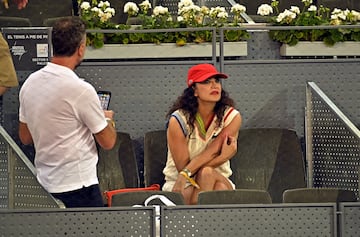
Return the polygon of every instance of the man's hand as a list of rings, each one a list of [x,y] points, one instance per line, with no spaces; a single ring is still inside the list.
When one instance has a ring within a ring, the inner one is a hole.
[[[108,118],[113,119],[114,115],[114,111],[112,110],[104,110],[104,114],[106,118]]]

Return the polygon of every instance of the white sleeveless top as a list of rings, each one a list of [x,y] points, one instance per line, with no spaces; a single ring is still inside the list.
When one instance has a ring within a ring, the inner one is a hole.
[[[219,127],[216,122],[217,118],[215,115],[207,131],[205,139],[201,136],[197,126],[195,126],[193,131],[190,135],[190,127],[187,123],[187,116],[182,110],[178,110],[174,112],[171,116],[175,117],[178,121],[183,130],[188,145],[189,155],[191,160],[204,150],[211,141],[217,137],[223,129],[225,127],[231,123],[234,118],[240,112],[232,107],[225,108],[223,119]],[[178,174],[172,155],[168,147],[167,161],[166,165],[163,171],[165,178],[165,185],[163,186],[167,186],[166,182],[173,183],[176,181]],[[232,171],[230,167],[230,162],[229,160],[215,169],[226,178],[231,177]],[[168,187],[165,189],[173,189]]]

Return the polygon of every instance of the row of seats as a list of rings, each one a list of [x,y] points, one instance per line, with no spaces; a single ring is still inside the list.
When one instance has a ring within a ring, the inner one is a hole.
[[[343,195],[347,196],[346,200],[356,200],[355,194],[344,190],[330,189],[316,193],[320,189],[306,189],[304,158],[299,138],[294,130],[274,128],[255,128],[251,129],[241,129],[238,140],[238,151],[230,163],[234,174],[230,177],[237,187],[236,191],[214,192],[204,192],[199,197],[199,203],[245,203],[249,202],[262,203],[280,203],[296,199],[290,198],[293,194],[292,189],[303,193],[299,196],[306,197],[311,202],[321,200],[343,200]],[[108,151],[99,148],[98,174],[102,191],[140,187],[139,180],[140,180],[133,143],[128,133],[118,132],[118,140],[114,148]],[[164,176],[162,171],[165,166],[167,157],[167,151],[166,130],[147,132],[144,136],[144,185],[149,186],[153,184],[164,185]],[[147,196],[158,193],[157,191],[138,192],[115,194],[112,200],[114,205],[132,205],[137,204]],[[182,203],[175,193],[164,193],[174,199],[176,203]],[[298,197],[297,193],[293,196]],[[104,198],[104,202],[108,201]]]
[[[283,198],[282,203],[329,203],[352,202],[357,202],[356,194],[352,191],[335,188],[299,188],[297,189],[292,189],[286,190],[283,194]],[[212,205],[235,204],[271,204],[272,202],[271,198],[268,192],[264,190],[246,189],[235,189],[237,190],[217,191],[212,191],[200,192],[198,202],[199,205]],[[177,205],[185,205],[182,195],[179,193],[163,191],[138,191],[136,192],[126,192],[117,194],[112,197],[112,202],[111,206],[130,206],[144,204],[145,200],[154,195],[163,195]],[[165,205],[160,199],[155,199],[149,202],[149,205]]]
[[[7,27],[29,27],[34,26],[29,18],[18,17],[0,16],[0,28]],[[53,18],[48,18],[44,20],[42,26],[47,27],[51,27],[55,21],[62,17],[55,17]]]
[[[251,129],[241,129],[238,138],[238,150],[234,157],[230,160],[233,174],[230,178],[235,183],[237,188],[248,189],[256,189],[265,190],[269,192],[273,202],[279,203],[282,202],[282,194],[285,190],[295,188],[306,187],[304,161],[300,141],[294,130],[275,128],[253,128]],[[152,131],[145,134],[144,145],[145,184],[150,185],[154,183],[158,183],[162,184],[164,178],[161,172],[156,171],[161,170],[165,167],[167,151],[166,134],[163,130],[161,131]]]

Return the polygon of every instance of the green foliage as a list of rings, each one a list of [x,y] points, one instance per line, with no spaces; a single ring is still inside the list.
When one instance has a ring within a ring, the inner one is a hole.
[[[230,26],[237,27],[242,20],[239,14],[247,8],[238,4],[232,10],[235,16],[233,22],[228,22],[228,15],[223,7],[219,7],[208,9],[205,7],[198,7],[188,0],[180,0],[179,15],[177,20],[173,19],[174,17],[169,14],[168,9],[161,6],[157,6],[152,10],[150,2],[146,0],[137,5],[133,2],[129,2],[124,5],[124,12],[128,14],[128,19],[126,24],[116,24],[111,21],[111,17],[115,15],[115,10],[111,8],[108,2],[92,0],[84,1],[79,0],[80,14],[86,24],[88,29],[111,29],[128,30],[169,29],[198,28],[211,26],[218,28],[224,26]],[[101,48],[106,43],[134,44],[147,43],[161,44],[162,43],[176,43],[179,47],[189,43],[198,43],[211,42],[213,38],[211,30],[201,30],[199,31],[159,32],[143,33],[120,33],[88,33],[87,38],[87,45],[97,48]],[[240,30],[229,30],[225,31],[225,39],[228,41],[241,41],[249,38],[247,31],[239,29]],[[135,18],[139,21],[140,25],[131,25],[131,20]],[[110,14],[104,15],[107,13],[114,13]]]
[[[249,33],[247,31],[241,30],[227,30],[224,32],[226,41],[231,42],[235,42],[240,41],[244,39],[249,39],[250,37]]]
[[[278,15],[270,17],[272,24],[278,26],[319,26],[342,25],[346,25],[357,24],[360,20],[360,13],[353,10],[348,10],[335,9],[330,13],[330,9],[324,6],[320,6],[319,8],[312,4],[312,0],[301,0],[303,7],[301,11],[299,7],[292,6],[291,9],[287,9],[283,12],[279,13],[278,7],[279,1],[277,0],[272,0],[271,4],[272,10],[267,12],[264,10],[270,5],[264,6],[259,6],[264,8],[262,9],[259,8],[258,13],[264,16],[264,12],[268,13],[276,12]],[[356,28],[352,29],[339,27],[338,29],[322,29],[300,30],[273,30],[269,32],[270,38],[276,41],[287,44],[291,46],[295,45],[300,41],[322,41],[327,45],[331,46],[338,42],[349,41],[360,41],[359,33],[360,29]]]

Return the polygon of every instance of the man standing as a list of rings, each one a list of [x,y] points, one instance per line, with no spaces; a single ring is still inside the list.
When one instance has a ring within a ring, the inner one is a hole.
[[[102,111],[95,88],[88,83],[81,79],[75,74],[74,70],[82,61],[85,53],[86,45],[86,35],[84,22],[78,17],[64,17],[54,23],[52,33],[53,58],[45,67],[31,74],[21,88],[19,98],[20,102],[19,117],[19,136],[22,143],[27,144],[33,143],[35,148],[35,165],[37,172],[37,178],[44,188],[54,196],[64,202],[66,207],[89,207],[104,206],[103,201],[99,187],[96,169],[98,158],[95,140],[103,149],[111,149],[116,141],[116,133],[113,120],[114,111]]]

